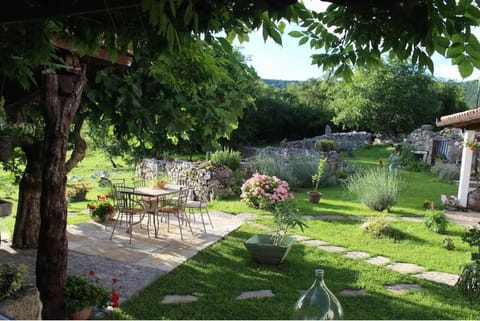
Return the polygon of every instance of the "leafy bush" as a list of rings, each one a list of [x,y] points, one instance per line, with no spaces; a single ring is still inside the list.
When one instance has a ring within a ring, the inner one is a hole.
[[[449,251],[451,251],[455,249],[455,247],[454,243],[452,239],[448,237],[446,237],[443,241],[443,247],[447,249]]]
[[[228,167],[234,171],[239,168],[240,164],[241,157],[240,156],[240,152],[232,150],[228,148],[224,148],[223,150],[219,150],[207,155],[207,158],[212,161],[212,163],[219,165],[222,165]]]
[[[478,224],[475,226],[469,226],[466,231],[462,236],[462,240],[468,243],[472,247],[477,247],[471,254],[472,261],[464,266],[461,274],[455,286],[460,292],[471,304],[480,298],[480,227]]]
[[[373,235],[374,237],[379,238],[385,237],[389,236],[392,228],[391,227],[386,220],[384,215],[379,216],[371,217],[367,220],[368,221],[361,225],[361,229]]]
[[[0,264],[0,301],[9,296],[13,294],[19,290],[25,285],[26,281],[27,273],[27,269],[26,265],[21,264],[15,265],[7,263],[8,264]]]
[[[299,155],[288,158],[277,153],[262,152],[256,155],[251,165],[253,170],[260,173],[271,176],[275,176],[281,179],[288,181],[290,186],[295,187],[307,187],[311,186],[311,175],[315,172],[316,164],[316,159],[312,156]]]
[[[316,141],[314,146],[316,150],[320,151],[327,152],[334,150],[336,145],[334,140],[328,139],[321,139]]]
[[[293,198],[293,195],[289,193],[289,184],[285,181],[273,176],[264,175],[256,173],[242,185],[242,189],[241,200],[251,207],[266,209],[272,209],[275,204],[289,199]]]
[[[437,162],[431,167],[431,171],[433,175],[438,177],[443,180],[454,180],[459,179],[460,173],[460,166],[453,164],[445,163],[441,162]]]
[[[377,167],[357,172],[348,178],[345,185],[347,191],[358,197],[359,201],[372,210],[381,212],[385,210],[388,210],[397,203],[397,194],[398,196],[400,182],[398,177],[390,174],[385,168]]]
[[[425,215],[424,218],[424,223],[426,227],[428,230],[436,233],[443,234],[446,232],[447,220],[444,211],[440,211],[432,209],[433,210],[427,210]]]

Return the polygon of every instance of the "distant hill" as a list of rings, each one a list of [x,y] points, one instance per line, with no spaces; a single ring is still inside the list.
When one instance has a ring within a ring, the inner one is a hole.
[[[287,80],[269,79],[262,79],[263,82],[273,87],[281,89],[285,89],[289,83],[301,83],[304,81],[291,80]]]
[[[470,109],[477,108],[476,104],[478,92],[478,80],[471,80],[473,81],[468,81],[462,82],[458,84],[464,88],[465,96],[465,100]]]

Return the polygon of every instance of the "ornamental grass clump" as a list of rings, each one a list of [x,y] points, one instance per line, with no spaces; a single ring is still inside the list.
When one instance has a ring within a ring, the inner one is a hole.
[[[289,185],[287,182],[280,179],[275,176],[269,176],[256,173],[242,185],[241,200],[251,207],[263,209],[272,209],[276,203],[284,201],[293,198],[293,196],[289,191]]]
[[[385,168],[376,167],[374,168],[370,168],[363,171],[357,172],[348,178],[345,186],[346,190],[356,196],[362,204],[374,211],[382,212],[389,209],[397,203],[397,198],[399,191],[400,182],[398,177],[389,173]]]

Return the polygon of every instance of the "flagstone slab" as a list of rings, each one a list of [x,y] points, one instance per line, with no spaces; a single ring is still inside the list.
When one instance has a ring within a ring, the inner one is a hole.
[[[413,275],[415,277],[432,281],[438,283],[446,284],[451,286],[455,285],[459,277],[459,275],[452,274],[443,272],[431,271],[427,271],[429,272],[425,272]]]
[[[238,296],[234,299],[239,300],[243,300],[253,298],[258,298],[273,297],[274,295],[273,291],[270,289],[264,289],[266,290],[247,291],[243,292]]]
[[[397,294],[401,294],[412,291],[419,291],[424,289],[420,286],[415,284],[403,284],[402,283],[398,284],[384,285],[384,288],[388,291]]]
[[[317,247],[326,245],[330,244],[328,242],[321,240],[306,240],[301,242],[304,243],[302,244],[309,246],[315,246]]]
[[[327,252],[334,253],[344,252],[346,249],[345,247],[332,245],[325,245],[321,246],[318,246],[318,248],[322,250]]]
[[[166,304],[185,303],[188,303],[198,301],[198,297],[191,295],[166,295],[161,302],[161,303]]]
[[[302,242],[306,240],[310,240],[310,237],[302,235],[298,235],[296,234],[291,236],[294,237],[297,241]]]
[[[364,261],[366,262],[375,265],[379,266],[382,265],[386,264],[390,262],[390,259],[386,257],[382,256],[374,256],[376,257],[372,257]]]
[[[307,220],[363,220],[363,218],[357,216],[349,215],[337,215],[333,214],[331,215],[314,215],[316,216],[310,215],[304,215],[303,214],[302,219]]]
[[[369,294],[363,289],[344,289],[339,292],[339,294],[342,296],[366,296]]]
[[[346,253],[342,256],[352,259],[363,259],[367,258],[371,256],[371,254],[367,252],[357,251],[350,251]]]
[[[387,268],[398,272],[404,274],[416,273],[424,271],[424,267],[415,264],[409,263],[393,263],[385,267]]]

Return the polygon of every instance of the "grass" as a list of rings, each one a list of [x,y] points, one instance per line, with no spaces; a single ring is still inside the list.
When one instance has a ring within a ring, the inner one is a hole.
[[[262,232],[251,226],[244,225],[224,239],[198,254],[171,272],[159,278],[148,287],[124,303],[121,308],[125,315],[135,319],[289,319],[293,309],[293,305],[300,295],[299,290],[308,288],[313,281],[315,268],[324,268],[326,284],[338,296],[339,291],[346,288],[366,290],[370,295],[363,297],[339,297],[345,311],[345,319],[480,319],[480,305],[469,306],[453,287],[415,278],[357,260],[345,259],[341,254],[327,253],[313,247],[304,246],[297,241],[284,264],[278,266],[258,265],[252,260],[242,243],[255,233]],[[459,274],[462,266],[470,259],[469,247],[460,240],[464,227],[451,223],[447,228],[447,234],[441,235],[427,231],[422,222],[396,221],[389,222],[404,238],[400,240],[386,239],[374,239],[359,228],[360,222],[351,220],[309,220],[305,235],[353,250],[366,251],[373,255],[384,255],[397,262],[408,262],[423,266],[427,269]],[[400,175],[404,183],[397,203],[388,215],[394,217],[406,216],[423,217],[425,212],[423,205],[424,200],[431,200],[440,205],[440,194],[456,194],[456,185],[438,181],[427,173],[414,173],[400,170]],[[302,189],[294,191],[296,203],[302,214],[316,217],[326,215],[358,216],[364,218],[378,214],[369,210],[340,186],[319,189],[323,195],[319,204],[308,203],[306,192],[311,189]],[[97,187],[97,178],[89,179],[90,175],[100,169],[107,170],[112,178],[125,177],[128,181],[134,174],[131,166],[121,163],[119,169],[114,169],[101,154],[92,154],[68,175],[81,177],[93,187],[87,195],[87,202],[69,203],[69,212],[78,214],[68,216],[69,225],[90,219],[89,214],[79,214],[96,195],[106,193],[109,189]],[[245,213],[258,213],[258,222],[267,225],[273,224],[267,212],[249,208],[237,199],[229,200],[217,200],[210,203],[210,209],[234,214]],[[378,159],[387,159],[392,149],[380,146],[356,151],[353,157],[344,156],[347,160],[360,166],[378,166]],[[396,283],[413,283],[423,286],[422,291],[396,295],[386,291],[383,286]],[[239,301],[235,299],[243,290],[272,289],[275,294],[273,298],[253,299]],[[185,304],[160,304],[161,299],[168,294],[192,294],[200,298],[197,302]],[[451,238],[457,248],[449,252],[441,246],[445,237]],[[13,218],[0,219],[0,228],[13,229]]]
[[[137,295],[122,305],[122,311],[136,319],[289,319],[295,302],[300,296],[299,290],[308,288],[313,281],[315,268],[324,268],[326,285],[336,294],[344,288],[363,289],[370,294],[364,297],[339,297],[347,319],[479,319],[478,306],[469,306],[451,287],[421,280],[360,261],[344,258],[341,254],[327,253],[313,247],[309,247],[296,243],[285,262],[279,266],[259,265],[252,260],[243,245],[243,241],[259,231],[245,224],[240,229],[230,234],[222,241],[201,252],[171,272],[161,277]],[[424,289],[420,291],[397,295],[387,292],[382,286],[395,283],[413,283],[421,285]],[[200,299],[196,302],[185,304],[161,304],[162,297],[171,294],[192,294]],[[276,296],[269,298],[242,300],[234,300],[242,291],[271,289]]]

